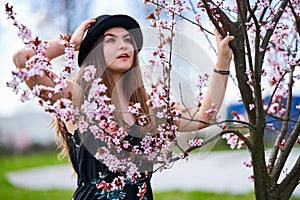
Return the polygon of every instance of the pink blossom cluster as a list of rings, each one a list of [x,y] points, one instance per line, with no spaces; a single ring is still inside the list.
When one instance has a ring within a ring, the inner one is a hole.
[[[248,77],[247,81],[248,79],[247,83],[251,89],[252,91],[253,92],[254,92],[253,79],[253,71],[252,71],[249,69],[247,69],[245,73],[247,76]]]
[[[209,2],[208,1],[208,5],[211,12],[216,18],[219,18],[220,16],[218,12],[217,11],[216,7],[213,3]]]
[[[13,80],[7,83],[7,86],[12,88],[16,94],[21,93],[21,97],[20,98],[22,102],[30,99],[34,97],[41,97],[44,99],[51,99],[55,93],[61,95],[63,97],[54,103],[49,100],[45,101],[40,100],[40,104],[47,112],[52,113],[61,120],[64,121],[73,120],[75,111],[72,106],[70,99],[72,94],[66,98],[62,94],[62,89],[67,86],[66,78],[71,74],[74,69],[75,57],[74,48],[70,41],[70,36],[61,36],[61,42],[65,47],[65,57],[66,61],[64,70],[60,75],[54,76],[50,71],[54,69],[49,59],[45,56],[46,50],[50,45],[45,41],[41,41],[38,37],[34,38],[33,39],[31,31],[27,27],[20,23],[16,19],[16,15],[13,11],[13,7],[6,4],[6,13],[9,19],[13,21],[13,25],[18,28],[19,31],[18,36],[20,37],[26,48],[31,49],[35,52],[35,55],[29,58],[26,62],[24,68],[18,69],[12,72],[13,76]],[[56,87],[51,87],[39,85],[34,85],[32,92],[26,88],[21,84],[36,76],[47,76],[53,83]]]
[[[249,110],[253,110],[255,107],[255,105],[251,103],[249,105]]]
[[[138,114],[140,111],[141,107],[140,103],[135,103],[135,104],[128,106],[128,112],[132,113],[133,114]]]
[[[174,16],[172,15],[180,15],[180,14],[185,8],[183,6],[183,2],[182,4],[181,0],[175,0],[177,1],[173,1],[171,4],[171,2],[167,2],[166,0],[165,5],[165,6],[164,10],[168,12],[169,12],[169,16],[172,17]]]
[[[167,107],[167,100],[168,102],[167,95],[167,88],[163,85],[162,81],[160,81],[156,84],[154,84],[153,83],[152,88],[150,95],[151,95],[149,100],[147,101],[147,105],[152,107],[155,108],[162,108]],[[165,109],[164,111],[166,111]]]
[[[248,178],[248,179],[252,184],[254,181],[254,175],[250,175]]]
[[[207,89],[207,84],[209,76],[208,74],[203,74],[205,75],[199,75],[198,82],[196,86],[196,87],[198,90],[199,91],[197,96],[196,97],[196,102],[199,104],[197,105],[201,105],[201,103],[203,99],[204,92],[203,91],[206,87]]]
[[[247,24],[247,33],[250,39],[249,43],[251,46],[251,52],[247,52],[254,55],[256,35],[257,33],[261,33],[259,37],[262,42],[268,31],[273,31],[272,37],[270,39],[269,45],[265,48],[260,48],[260,53],[266,52],[266,56],[264,67],[262,70],[263,75],[265,76],[267,81],[262,81],[261,84],[268,83],[272,86],[280,85],[279,89],[280,88],[284,88],[284,84],[286,84],[285,78],[284,76],[292,70],[295,66],[299,66],[299,58],[297,58],[297,43],[299,43],[299,38],[295,28],[295,17],[291,10],[292,8],[299,17],[299,1],[291,1],[289,6],[284,10],[281,18],[279,22],[275,24],[273,20],[277,11],[278,6],[275,2],[271,2],[266,0],[260,0],[254,5],[253,3],[252,7],[256,6],[254,14],[258,18],[264,16],[259,22],[259,27],[255,26],[255,24],[251,19]],[[249,80],[248,84],[252,87],[252,76],[249,72],[248,76]],[[262,85],[263,89],[269,86]]]
[[[211,108],[212,109],[207,109],[209,110],[205,111],[205,116],[211,118],[209,119],[213,119],[214,121],[215,115],[218,111],[217,105],[214,103],[212,103]]]
[[[132,161],[129,157],[121,159],[122,158],[118,158],[118,156],[113,154],[111,151],[111,149],[104,147],[99,148],[99,149],[95,155],[95,158],[102,161],[109,169],[109,171],[114,172],[120,171],[122,172],[126,172],[126,178],[128,178],[133,181],[137,178],[141,177],[141,175],[137,167]]]
[[[266,0],[258,0],[257,5],[260,7],[269,7],[270,6],[270,2]]]
[[[121,151],[126,151],[150,160],[158,159],[168,164],[169,160],[159,159],[164,155],[161,151],[168,149],[172,143],[170,142],[176,139],[178,133],[178,127],[171,122],[181,116],[180,110],[169,107],[166,88],[160,84],[154,87],[150,98],[147,103],[151,108],[161,109],[162,117],[167,122],[162,124],[152,133],[148,133],[142,139],[139,145],[132,145],[123,139],[129,134],[122,127],[118,127],[112,112],[124,112],[116,110],[114,106],[111,103],[111,99],[106,96],[107,87],[102,83],[100,78],[92,80],[92,86],[87,97],[82,104],[79,119],[79,129],[82,133],[89,131],[98,139],[106,143],[108,147],[101,147],[94,156],[107,165],[110,171],[126,171],[126,176],[133,180],[139,177],[139,173],[138,168],[130,157],[122,158]],[[145,125],[145,120],[146,116],[140,112],[141,106],[139,102],[128,106],[127,112],[139,117],[139,125]],[[93,68],[93,66],[89,66],[85,71],[85,76],[87,81],[90,81],[96,72]],[[118,154],[114,153],[116,150]],[[168,157],[170,160],[172,157]]]
[[[96,74],[96,67],[92,66],[94,65],[90,65],[85,68],[83,78],[86,79],[84,80],[88,82],[94,79]]]
[[[19,94],[20,90],[21,92],[21,100],[24,101],[31,99],[33,96],[29,94],[29,90],[23,88],[22,85],[25,81],[28,81],[31,77],[38,76],[42,76],[46,75],[44,70],[48,70],[52,69],[52,67],[50,63],[48,58],[44,56],[45,49],[48,47],[48,44],[45,42],[38,41],[38,45],[33,48],[36,50],[36,55],[32,57],[27,61],[26,62],[25,68],[19,68],[12,72],[13,79],[9,82],[8,81],[7,86],[12,88],[14,93]],[[37,91],[35,94],[39,94],[41,93]],[[39,88],[35,88],[36,90]]]
[[[227,144],[229,144],[231,149],[237,148],[238,149],[242,148],[242,146],[243,146],[245,142],[236,135],[232,133],[227,133],[223,135],[222,134],[222,138],[226,139],[227,140]],[[245,135],[246,138],[250,136],[249,135]]]
[[[267,101],[264,105],[264,110],[269,114],[274,115],[272,116],[283,117],[286,112],[286,110],[283,103],[283,98],[284,100],[286,93],[285,95],[284,91],[278,91],[274,96],[274,97],[270,103],[268,102]]]
[[[117,145],[121,145],[120,141],[128,134],[121,128],[117,127],[117,124],[113,116],[113,113],[115,109],[114,105],[111,104],[111,99],[106,96],[106,92],[107,88],[102,82],[102,78],[96,78],[98,79],[93,79],[91,88],[87,97],[83,102],[81,106],[81,110],[79,114],[79,129],[81,133],[83,133],[88,130],[92,132],[96,138],[101,140],[107,142],[109,146],[114,144]],[[85,75],[84,76],[86,80],[90,81],[96,72],[94,66],[90,66],[84,71]]]
[[[72,101],[70,99],[64,98],[60,98],[52,105],[50,107],[46,107],[46,105],[44,105],[44,108],[46,108],[46,112],[48,108],[50,110],[47,112],[52,112],[56,118],[61,120],[63,122],[72,121],[76,120],[75,119],[76,110],[73,107]]]
[[[284,148],[286,142],[285,139],[282,139],[282,140],[278,142],[278,145],[281,150]]]
[[[61,80],[64,79],[63,81],[70,76],[70,75],[75,69],[75,55],[74,44],[71,43],[71,35],[66,35],[68,36],[60,36],[61,42],[60,42],[64,47],[64,53],[65,51],[64,58],[64,68],[60,74],[59,76]],[[56,83],[55,81],[56,84],[60,84],[60,83],[59,79]]]
[[[200,22],[201,18],[201,14],[197,13],[193,15],[195,16],[194,17],[195,21]]]
[[[13,6],[10,7],[7,2],[6,6],[5,4],[6,9],[5,14],[7,15],[7,19],[12,20],[13,20],[13,22],[14,26],[18,27],[19,31],[18,35],[21,39],[24,44],[25,44],[27,48],[30,48],[32,46],[33,38],[32,40],[32,35],[31,31],[27,27],[20,23],[16,20],[16,14],[13,10]]]
[[[149,19],[151,23],[151,26],[155,28],[157,27],[160,28],[167,30],[172,30],[174,26],[176,23],[176,21],[174,20],[169,21],[164,19],[159,19],[161,18],[155,17],[160,14],[157,14],[152,13],[145,19]],[[160,13],[160,9],[157,9],[157,13]]]
[[[243,163],[247,168],[251,168],[253,165],[252,166],[252,161],[251,160],[249,161],[244,161],[244,163]]]
[[[233,120],[241,121],[245,121],[245,117],[241,114],[237,113],[236,111],[232,111],[231,113],[234,117],[233,116]],[[239,123],[235,123],[233,124],[237,124]]]
[[[220,16],[220,15],[218,11],[217,12],[217,8],[223,9],[224,10],[233,11],[235,14],[236,10],[237,9],[232,9],[232,5],[230,6],[231,5],[226,5],[225,6],[224,1],[217,1],[213,2],[207,2],[208,6],[208,8],[217,20]],[[205,4],[200,0],[201,1],[197,1],[196,6],[196,8],[199,8],[201,12],[206,12]]]
[[[192,147],[200,147],[203,143],[203,139],[197,138],[193,139],[192,139],[188,141],[188,144]]]

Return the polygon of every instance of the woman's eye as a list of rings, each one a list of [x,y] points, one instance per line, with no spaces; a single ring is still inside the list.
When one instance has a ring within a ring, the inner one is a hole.
[[[115,42],[115,39],[113,38],[109,38],[105,41],[108,43],[112,43]]]
[[[126,42],[132,44],[132,39],[129,37],[124,39],[125,41]]]

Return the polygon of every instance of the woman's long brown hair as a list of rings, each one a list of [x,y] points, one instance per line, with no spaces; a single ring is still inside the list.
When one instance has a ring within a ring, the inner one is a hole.
[[[84,102],[84,100],[88,95],[89,91],[91,87],[91,82],[87,82],[83,77],[86,67],[92,65],[96,67],[97,71],[95,78],[102,78],[102,82],[106,85],[107,89],[107,96],[112,98],[112,104],[116,105],[117,110],[119,106],[118,98],[116,92],[114,92],[115,84],[112,78],[111,72],[106,65],[103,52],[103,37],[100,37],[98,41],[96,41],[94,47],[88,55],[82,64],[74,80],[81,88],[83,92],[82,93],[80,98],[79,105],[73,105],[80,109],[80,105]],[[144,87],[138,57],[138,51],[135,44],[134,40],[132,40],[135,48],[133,63],[130,70],[124,73],[123,78],[123,85],[123,89],[130,103],[140,103],[141,107],[140,112],[149,116],[149,109],[146,103],[148,99],[148,96]],[[68,155],[69,150],[70,148],[67,141],[66,131],[64,126],[58,121],[56,123],[56,132],[62,141],[60,146],[62,150],[60,154],[62,156]],[[114,113],[118,126],[124,126],[123,114],[119,113]],[[150,120],[150,117],[147,117],[147,125],[154,123],[154,120]],[[146,130],[142,127],[139,127],[144,135]]]

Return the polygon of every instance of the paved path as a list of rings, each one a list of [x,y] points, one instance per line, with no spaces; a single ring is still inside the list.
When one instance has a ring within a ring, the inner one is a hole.
[[[153,191],[177,189],[186,190],[199,190],[217,192],[244,193],[253,191],[253,184],[247,178],[252,174],[251,169],[244,167],[243,162],[250,159],[247,151],[228,151],[222,152],[198,153],[190,158],[188,162],[183,160],[176,162],[172,168],[164,171],[155,173],[152,180]],[[76,182],[74,178],[72,178],[72,170],[70,166],[64,165],[59,165],[55,166],[50,166],[9,173],[6,175],[11,183],[17,186],[34,189],[47,189],[51,188],[68,189],[74,189],[76,186]],[[297,158],[300,154],[300,149],[294,152],[288,161],[287,166],[288,168]],[[300,185],[294,192],[294,196],[300,196]]]

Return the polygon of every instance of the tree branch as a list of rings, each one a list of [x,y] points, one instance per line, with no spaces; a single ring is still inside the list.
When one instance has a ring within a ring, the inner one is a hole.
[[[209,0],[202,0],[203,3],[207,14],[209,18],[222,36],[224,37],[228,34],[226,32],[228,31],[230,34],[235,36],[235,35],[237,32],[237,30],[234,24],[227,16],[213,1]],[[212,11],[210,8],[209,4],[214,5],[216,13],[217,14],[221,17],[216,18],[212,13]],[[237,42],[236,44],[234,40],[230,42],[230,46],[233,48],[237,48]],[[221,23],[224,29],[223,29],[219,26],[219,22]]]
[[[189,153],[190,152],[201,147],[203,147],[203,146],[208,144],[216,139],[221,136],[228,133],[232,133],[239,137],[240,139],[244,141],[247,147],[250,151],[251,154],[252,152],[253,147],[250,141],[241,133],[237,130],[223,130],[223,131],[209,138],[205,141],[203,143],[200,147],[192,147],[188,148],[185,152]]]
[[[273,181],[277,181],[285,164],[289,154],[290,154],[291,151],[299,136],[300,130],[300,115],[296,124],[294,128],[286,142],[284,147],[279,157],[278,158],[273,170],[271,173],[271,177],[273,177]]]
[[[208,37],[208,36],[203,30],[203,33],[206,39],[209,43],[211,47],[215,53],[216,55],[217,53],[217,51],[212,44],[212,43]],[[192,8],[194,14],[197,14],[197,11],[196,11],[192,2],[192,0],[189,0],[190,5]],[[197,24],[201,29],[202,30],[201,26],[202,28],[202,26],[198,20]],[[184,18],[181,16],[182,18],[188,21],[190,20],[185,18]]]
[[[291,73],[290,71],[290,76],[288,94],[288,98],[286,104],[286,111],[282,125],[281,130],[277,137],[273,148],[270,156],[268,165],[269,167],[269,172],[271,172],[273,168],[280,148],[279,145],[286,135],[288,130],[289,120],[287,119],[290,119],[291,106],[293,97],[293,84],[294,80],[293,79],[293,75],[294,69],[292,69]]]
[[[206,140],[205,140],[201,146],[194,146],[189,148],[185,151],[186,153],[185,155],[187,156],[190,152],[196,149],[198,149],[210,143],[223,135],[228,133],[232,133],[239,137],[240,139],[244,141],[248,149],[249,149],[251,153],[253,148],[251,142],[241,133],[237,130],[224,130],[219,133],[213,136],[212,136]],[[177,158],[172,159],[172,161],[176,161],[182,158],[178,157],[175,157]]]
[[[261,67],[263,63],[263,59],[267,49],[267,47],[275,29],[274,28],[270,29],[272,28],[268,29],[265,35],[265,36],[262,41],[261,46],[262,51],[260,51],[261,57],[259,66]],[[279,8],[273,18],[271,23],[276,25],[279,21],[289,1],[290,0],[282,0]],[[261,68],[260,69],[261,71]]]
[[[280,195],[282,199],[289,199],[295,189],[299,184],[300,178],[300,156],[298,156],[298,158],[292,169],[288,174],[278,186],[278,190]]]
[[[245,24],[246,23],[242,23],[242,27],[245,40],[246,44],[247,52],[248,61],[250,70],[251,70],[252,73],[253,71],[253,63],[252,59],[251,48],[249,38]],[[254,11],[253,13],[250,6],[250,2],[248,1],[246,1],[247,7],[250,13],[251,18],[253,18],[255,22],[256,16],[255,18]],[[246,21],[247,20],[246,18],[242,18],[242,21]],[[243,17],[245,16],[240,16]]]
[[[197,26],[203,31],[207,32],[209,34],[214,35],[213,33],[204,27],[199,23],[197,21],[197,23],[181,14],[181,13],[179,14],[175,13],[175,15],[187,21],[192,24]],[[150,3],[157,6],[165,9],[165,6],[156,2],[151,2],[153,1],[149,2]]]
[[[194,146],[189,148],[183,152],[184,158],[188,156],[191,151],[201,148],[206,145],[212,142],[217,139],[223,135],[228,133],[232,133],[239,137],[240,139],[244,141],[246,145],[250,152],[251,155],[253,147],[251,142],[241,133],[237,130],[225,130],[221,132],[212,136],[203,142],[201,146]],[[170,160],[170,163],[173,163],[183,158],[179,156]],[[152,172],[154,173],[159,170],[166,167],[166,164],[164,164],[160,166],[155,170]]]
[[[275,87],[270,97],[270,99],[268,105],[268,106],[265,112],[268,113],[269,110],[271,105],[272,100],[275,95],[276,92],[279,87],[281,82],[283,81],[285,76],[287,73],[286,71],[280,78],[275,86]]]
[[[267,10],[270,8],[267,6],[265,7],[264,8],[261,14],[259,19],[259,23],[262,23],[263,20],[265,15],[267,12]],[[272,0],[269,0],[269,5],[271,5]],[[257,3],[256,4],[257,6]]]

